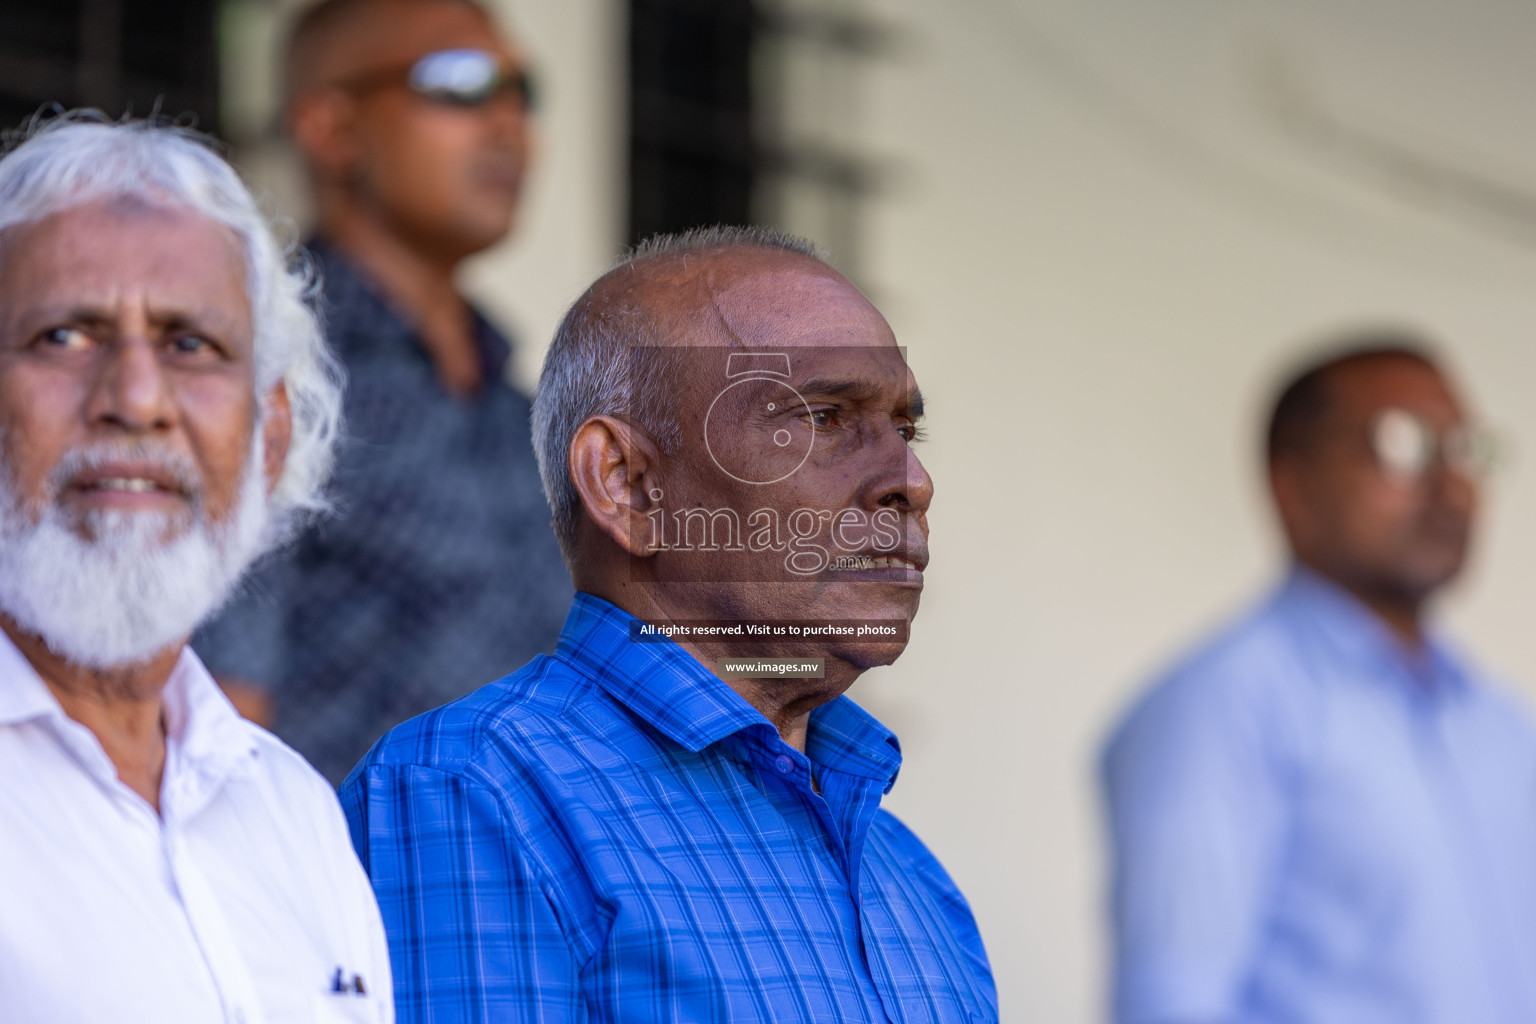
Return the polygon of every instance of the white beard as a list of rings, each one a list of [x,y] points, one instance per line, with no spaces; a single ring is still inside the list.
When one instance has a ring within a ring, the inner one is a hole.
[[[258,429],[243,472],[237,504],[220,523],[209,523],[201,501],[194,497],[192,520],[159,512],[95,511],[73,526],[56,501],[64,480],[55,478],[48,501],[28,509],[18,501],[7,472],[0,472],[0,608],[27,632],[40,637],[54,653],[81,667],[99,670],[141,663],[185,638],[227,599],[240,575],[263,550],[269,517],[262,467],[262,436]],[[54,476],[66,479],[85,465],[123,454],[121,445],[69,453]],[[140,448],[132,456],[174,466],[179,479],[196,481],[196,470],[186,461]]]

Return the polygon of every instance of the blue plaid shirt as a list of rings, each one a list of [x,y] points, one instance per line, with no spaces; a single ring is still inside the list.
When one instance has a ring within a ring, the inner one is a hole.
[[[938,862],[909,830],[878,806],[901,766],[897,739],[845,697],[822,706],[810,718],[806,755],[787,745],[768,721],[678,645],[629,641],[630,616],[600,599],[578,594],[553,657],[541,656],[515,674],[391,731],[348,778],[340,790],[358,851],[373,881],[389,935],[400,1021],[805,1022],[995,1022],[996,994],[983,946],[968,904]]]

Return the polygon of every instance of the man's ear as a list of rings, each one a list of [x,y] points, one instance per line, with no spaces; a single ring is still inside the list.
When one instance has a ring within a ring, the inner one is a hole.
[[[656,553],[651,541],[651,525],[646,513],[657,504],[649,492],[660,486],[659,452],[650,438],[631,425],[611,416],[591,416],[579,427],[568,446],[568,462],[571,479],[587,513],[598,528],[632,557],[648,557]]]
[[[318,169],[326,179],[345,180],[351,177],[362,153],[357,134],[357,104],[353,97],[339,89],[327,88],[312,91],[294,100],[287,113],[288,132],[309,164]]]
[[[280,380],[268,393],[263,402],[260,428],[263,433],[263,470],[268,496],[274,491],[285,465],[292,434],[292,418],[290,404],[285,384]]]

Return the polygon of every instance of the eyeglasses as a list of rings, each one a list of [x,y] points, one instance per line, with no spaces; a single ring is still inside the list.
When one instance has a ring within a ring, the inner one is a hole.
[[[362,91],[394,85],[403,85],[419,96],[432,101],[455,106],[476,107],[483,105],[499,94],[512,94],[529,113],[535,109],[537,94],[533,77],[524,68],[504,69],[498,57],[491,52],[471,49],[451,49],[426,54],[407,67],[388,68],[362,74],[340,83],[344,89]]]
[[[1420,480],[1436,462],[1472,478],[1484,477],[1496,465],[1499,453],[1497,439],[1487,431],[1460,425],[1441,430],[1420,416],[1399,408],[1389,408],[1379,413],[1372,422],[1370,433],[1371,448],[1378,465],[1388,474],[1406,480]]]

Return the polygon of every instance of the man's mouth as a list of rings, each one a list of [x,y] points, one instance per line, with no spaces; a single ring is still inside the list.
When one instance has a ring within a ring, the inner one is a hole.
[[[474,172],[477,183],[494,191],[514,197],[521,192],[524,177],[521,159],[500,160],[487,161],[479,165]]]
[[[164,487],[152,480],[140,477],[114,477],[99,480],[87,485],[83,485],[81,489],[90,490],[104,490],[138,492],[146,492],[165,491]]]
[[[136,493],[165,493],[186,497],[191,489],[178,473],[170,466],[107,464],[77,472],[69,478],[68,487],[82,491],[110,491]]]
[[[896,583],[921,586],[928,559],[926,547],[910,546],[887,552],[867,550],[862,552],[836,555],[830,558],[822,576],[849,581]]]
[[[121,458],[91,459],[87,456],[85,465],[66,473],[64,485],[60,490],[61,496],[88,507],[152,510],[183,508],[192,502],[196,492],[195,480],[189,467],[180,465],[174,458]]]
[[[879,557],[859,556],[860,568],[869,568],[880,569],[889,568],[919,571],[918,566],[912,562],[898,557],[890,556]]]

